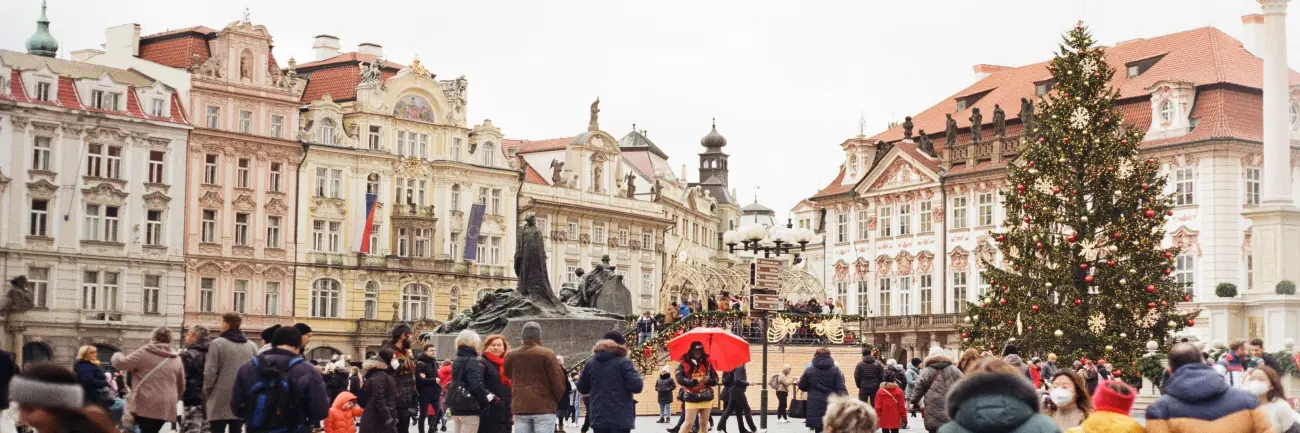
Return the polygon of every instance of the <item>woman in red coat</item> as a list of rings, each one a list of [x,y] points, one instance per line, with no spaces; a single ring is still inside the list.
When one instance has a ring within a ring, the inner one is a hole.
[[[907,414],[905,406],[906,398],[902,389],[896,384],[895,377],[896,373],[892,371],[886,371],[880,389],[876,392],[874,405],[878,418],[879,425],[883,433],[898,433]]]

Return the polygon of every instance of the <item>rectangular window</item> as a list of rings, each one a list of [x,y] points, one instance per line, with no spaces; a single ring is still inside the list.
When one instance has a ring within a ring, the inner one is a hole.
[[[460,188],[457,186],[453,186],[451,191],[450,198],[450,210],[455,212],[459,211],[460,193]]]
[[[891,280],[887,278],[880,279],[878,310],[879,309],[877,316],[887,316],[891,315],[891,288],[890,286]]]
[[[409,199],[406,194],[405,183],[406,185],[405,179],[401,177],[396,177],[394,183],[395,189],[395,193],[394,202],[398,204],[410,204]]]
[[[218,155],[214,154],[207,154],[205,157],[203,176],[203,184],[214,185],[218,183]]]
[[[52,98],[52,87],[51,83],[45,82],[38,82],[36,88],[36,99],[42,101],[50,101]]]
[[[493,189],[491,199],[491,215],[502,215],[502,189]]]
[[[893,207],[880,207],[878,210],[878,225],[881,237],[888,237],[892,236],[892,215]]]
[[[249,224],[250,214],[246,213],[235,213],[235,246],[248,246],[249,236]]]
[[[428,181],[424,180],[420,180],[418,183],[418,187],[416,190],[417,199],[416,201],[419,206],[427,206],[427,185]]]
[[[234,280],[232,295],[232,307],[233,311],[243,314],[247,313],[248,280]]]
[[[29,230],[28,235],[31,236],[43,237],[47,236],[48,222],[48,215],[49,205],[47,200],[33,199],[31,202],[31,208],[29,218]]]
[[[201,242],[206,243],[215,243],[217,227],[216,218],[217,210],[202,210],[201,217]]]
[[[84,225],[83,240],[99,240],[99,236],[101,223],[101,206],[87,204],[84,219]]]
[[[856,212],[857,232],[857,241],[867,241],[869,238],[869,216],[866,210],[861,210]]]
[[[146,210],[145,245],[158,246],[163,245],[163,211],[159,210]]]
[[[900,298],[899,299],[899,314],[905,316],[911,314],[910,303],[911,305],[911,277],[899,277],[899,281],[898,290]]]
[[[1190,205],[1194,204],[1194,181],[1192,168],[1184,168],[1175,170],[1175,192],[1174,194],[1175,204],[1180,206],[1185,205]]]
[[[837,224],[836,228],[837,236],[837,242],[844,243],[849,241],[849,227],[848,223],[849,215],[848,213],[839,213],[837,216]]]
[[[151,115],[154,117],[163,117],[164,105],[164,99],[154,98],[151,102]]]
[[[479,236],[478,238],[476,254],[476,262],[481,263],[486,263],[488,258],[487,254],[487,245],[488,241],[487,237],[483,236]]]
[[[267,225],[266,248],[280,248],[281,216],[268,216],[267,221]]]
[[[966,229],[968,224],[967,217],[967,197],[954,197],[952,200],[952,222],[951,224],[953,229]]]
[[[397,229],[398,243],[398,250],[397,255],[400,257],[408,257],[410,254],[410,248],[409,229],[404,227]]]
[[[1190,254],[1179,254],[1176,258],[1175,271],[1174,275],[1176,283],[1182,285],[1188,294],[1195,294],[1195,287],[1194,283],[1195,275],[1194,256]]]
[[[925,315],[933,314],[933,292],[932,275],[919,275],[920,295],[920,314]]]
[[[214,129],[219,128],[220,108],[215,106],[208,106],[207,109],[206,120],[206,124],[207,128]]]
[[[328,178],[329,169],[322,167],[317,167],[315,175],[315,197],[325,197],[327,192]]]
[[[462,252],[460,246],[460,242],[461,236],[460,232],[450,232],[450,243],[451,248],[450,255],[453,261],[459,261],[462,256]]]
[[[381,127],[377,126],[370,126],[369,131],[368,142],[370,150],[380,150],[381,146]]]
[[[342,194],[342,169],[335,169],[331,171],[330,182],[330,197],[335,198],[341,198]]]
[[[399,156],[407,156],[406,150],[407,132],[399,130],[397,133],[396,144],[397,152]]]
[[[50,137],[34,136],[32,170],[49,171],[51,163],[51,144],[52,140]]]
[[[114,92],[108,92],[101,90],[92,90],[91,97],[92,106],[97,109],[109,111],[118,111],[118,104],[119,94]]]
[[[237,160],[237,166],[236,187],[241,188],[250,188],[250,176],[251,160],[247,158],[241,158]]]
[[[312,251],[325,251],[325,220],[313,220],[312,243]]]
[[[644,269],[641,273],[641,286],[640,291],[643,297],[650,296],[654,293],[653,276],[652,272]]]
[[[452,161],[460,161],[462,139],[460,138],[453,138],[449,156]]]
[[[978,205],[977,226],[991,226],[994,222],[994,203],[993,192],[980,194],[978,196]]]
[[[480,188],[479,193],[477,199],[477,204],[483,205],[486,209],[487,203],[487,198],[489,194],[489,188]]]
[[[984,272],[977,272],[977,297],[982,298],[987,295],[991,288],[987,277]]]
[[[274,192],[282,192],[281,186],[282,172],[282,164],[278,162],[272,162],[270,165],[270,172],[268,184],[268,190]]]
[[[27,272],[28,282],[28,286],[33,302],[33,306],[37,308],[48,308],[49,285],[50,279],[50,269],[41,267],[30,267]]]
[[[836,298],[840,304],[848,304],[848,292],[849,282],[838,282],[836,285]],[[866,314],[868,307],[865,303],[860,302],[856,307],[858,310],[858,314]]]
[[[863,315],[870,314],[869,299],[869,283],[865,280],[861,280],[857,282],[856,292],[857,290],[856,297],[858,313]],[[847,285],[847,283],[843,283],[843,284]]]
[[[373,224],[371,229],[369,247],[369,254],[374,255],[379,255],[379,245],[381,229],[381,224]]]
[[[618,236],[618,245],[622,247],[628,246],[628,239],[629,231],[626,229],[620,229]]]
[[[239,111],[239,132],[244,133],[251,133],[252,125],[251,126],[252,118],[252,112],[248,111]]]
[[[329,245],[329,251],[337,253],[341,248],[341,222],[334,221],[329,223],[329,231],[328,235]]]
[[[116,311],[118,303],[120,274],[116,272],[85,271],[83,275],[82,296],[82,309],[92,311]]]
[[[579,222],[569,221],[567,228],[567,238],[571,241],[577,240],[579,233]]]
[[[265,314],[270,315],[279,315],[280,310],[279,306],[280,290],[280,282],[264,282],[265,300]]]
[[[909,203],[899,204],[898,211],[898,235],[909,235],[911,232],[911,204]]]
[[[199,298],[199,308],[201,312],[214,312],[215,310],[214,302],[215,298],[215,279],[206,277],[200,279]]]
[[[107,146],[100,144],[89,144],[88,149],[86,163],[87,170],[85,176],[107,178],[118,178],[120,170],[121,148],[117,146]]]
[[[116,206],[111,206],[95,204],[86,204],[85,221],[85,230],[83,239],[95,241],[114,242],[118,242],[119,208]]]
[[[502,238],[498,236],[495,236],[490,238],[490,250],[491,264],[499,265],[502,264]]]
[[[282,138],[283,124],[284,117],[280,115],[271,115],[271,120],[270,124],[271,128],[271,137]]]
[[[428,159],[428,148],[429,134],[420,134],[419,137],[418,156],[421,158]]]
[[[1261,170],[1258,168],[1245,168],[1245,175],[1246,178],[1245,185],[1246,204],[1251,205],[1257,205],[1260,203],[1261,185]]]
[[[642,240],[642,249],[646,250],[650,250],[653,248],[654,240],[654,236],[653,232],[646,230],[648,231],[643,231]]]
[[[965,310],[967,295],[967,274],[964,270],[952,273],[953,287],[953,307],[952,311],[958,314],[962,314]]]
[[[415,232],[414,253],[415,257],[426,257],[430,255],[429,248],[431,241],[432,233],[431,229],[416,229]]]
[[[149,154],[147,181],[149,183],[160,184],[164,184],[165,151],[150,151]]]
[[[592,227],[592,242],[596,244],[603,244],[605,241],[605,227],[604,223],[599,223],[593,222]]]

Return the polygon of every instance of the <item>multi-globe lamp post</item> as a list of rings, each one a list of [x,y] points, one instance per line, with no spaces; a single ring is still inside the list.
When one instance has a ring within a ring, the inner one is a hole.
[[[784,254],[793,254],[795,265],[803,259],[799,256],[810,243],[819,243],[821,236],[806,228],[794,228],[789,220],[785,226],[766,227],[760,224],[746,224],[734,230],[729,230],[723,234],[723,242],[728,248],[730,253],[735,254],[739,245],[742,253],[750,253],[756,260],[761,252],[763,258],[779,257]],[[768,387],[768,341],[766,337],[769,324],[769,312],[764,310],[760,312],[762,326],[759,338],[762,342],[762,372],[760,406],[760,428],[767,429]],[[753,307],[752,296],[756,282],[756,264],[751,262],[750,282],[751,286],[751,311],[755,311]]]

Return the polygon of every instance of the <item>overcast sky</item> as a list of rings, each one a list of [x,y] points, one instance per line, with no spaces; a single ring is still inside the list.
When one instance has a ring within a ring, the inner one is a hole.
[[[857,133],[860,113],[866,120],[868,136],[885,129],[888,122],[919,111],[972,83],[974,64],[1020,65],[1048,59],[1061,33],[1082,17],[1103,44],[1213,25],[1240,39],[1243,35],[1240,16],[1260,10],[1253,0],[1144,0],[714,1],[507,1],[487,0],[403,2],[326,0],[261,2],[237,1],[48,0],[53,35],[61,41],[60,58],[76,49],[100,47],[104,28],[130,22],[142,24],[144,34],[197,25],[220,28],[250,7],[252,22],[266,26],[275,39],[277,59],[312,60],[312,36],[323,33],[339,36],[345,52],[362,42],[381,43],[389,60],[407,65],[416,53],[429,70],[444,79],[464,75],[470,80],[469,119],[475,124],[490,118],[509,138],[542,139],[576,135],[586,130],[589,102],[601,97],[601,128],[620,138],[635,124],[668,153],[674,166],[689,165],[688,178],[696,182],[700,138],[708,132],[711,117],[728,140],[732,185],[747,204],[758,190],[759,200],[786,218],[788,209],[832,180],[841,162],[838,144]],[[8,0],[0,17],[0,48],[22,50],[34,27],[40,0]],[[1294,8],[1289,18],[1289,64],[1300,65],[1300,21]]]

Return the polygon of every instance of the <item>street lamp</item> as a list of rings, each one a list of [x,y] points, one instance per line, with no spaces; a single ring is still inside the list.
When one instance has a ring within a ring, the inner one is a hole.
[[[730,253],[736,253],[736,246],[741,246],[741,252],[751,252],[756,256],[761,252],[764,258],[779,257],[783,254],[793,254],[796,265],[802,260],[799,256],[805,249],[807,244],[820,242],[820,237],[807,228],[794,228],[790,219],[785,226],[775,226],[769,229],[759,224],[744,224],[737,230],[729,230],[723,234],[723,241],[728,247]],[[760,337],[762,344],[762,382],[760,428],[767,429],[768,383],[768,341],[766,337],[769,325],[769,315],[767,311],[761,311],[762,327]],[[756,271],[751,270],[751,285],[756,283],[752,280]],[[793,249],[797,246],[798,250]]]

